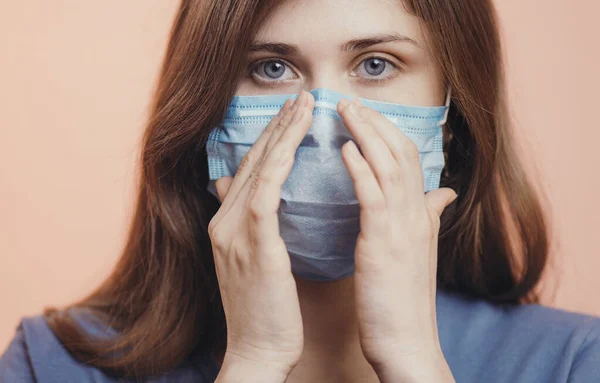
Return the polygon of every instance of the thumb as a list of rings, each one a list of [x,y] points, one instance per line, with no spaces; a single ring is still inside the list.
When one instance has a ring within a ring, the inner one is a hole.
[[[427,205],[431,210],[435,211],[438,216],[439,217],[447,206],[453,202],[457,197],[456,192],[450,188],[440,188],[426,193],[425,197],[425,201]]]
[[[222,203],[223,202],[228,192],[234,178],[227,176],[218,179],[215,183],[216,189],[220,199]]]

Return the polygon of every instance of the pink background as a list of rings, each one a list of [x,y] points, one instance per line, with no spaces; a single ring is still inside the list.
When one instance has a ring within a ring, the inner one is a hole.
[[[106,276],[120,253],[132,205],[136,156],[151,93],[177,1],[151,0],[110,0],[91,2],[72,0],[31,0],[0,3],[0,85],[0,351],[7,345],[21,316],[37,314],[47,305],[63,305],[86,294]],[[596,21],[600,6],[597,0],[498,0],[506,40],[509,86],[520,145],[527,151],[529,165],[535,163],[553,206],[555,267],[546,280],[546,305],[600,315],[600,283],[597,271],[600,267],[600,205],[595,197],[600,185],[598,178],[598,106],[600,55],[600,30]]]

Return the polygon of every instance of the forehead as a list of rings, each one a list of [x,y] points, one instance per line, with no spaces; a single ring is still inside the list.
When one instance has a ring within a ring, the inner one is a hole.
[[[303,49],[332,44],[340,44],[351,38],[363,36],[395,32],[411,38],[423,46],[424,40],[422,33],[421,20],[407,11],[400,0],[287,0],[274,11],[269,19],[260,28],[256,37],[261,40],[278,41],[298,45]]]

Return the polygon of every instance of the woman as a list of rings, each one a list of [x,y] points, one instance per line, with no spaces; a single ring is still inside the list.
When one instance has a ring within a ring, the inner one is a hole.
[[[170,382],[301,382],[324,381],[359,382],[588,382],[600,379],[600,319],[540,306],[534,290],[543,272],[548,252],[547,230],[539,202],[515,155],[507,118],[499,36],[491,1],[443,0],[367,1],[184,0],[176,17],[143,143],[141,177],[136,212],[122,256],[110,278],[87,298],[67,308],[24,319],[0,363],[1,382],[166,381]]]

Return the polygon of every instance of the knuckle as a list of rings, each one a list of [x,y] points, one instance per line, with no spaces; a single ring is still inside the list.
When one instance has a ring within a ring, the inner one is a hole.
[[[412,140],[408,139],[405,139],[402,145],[402,149],[406,156],[411,160],[418,160],[419,158],[419,154],[418,149],[416,145]]]
[[[290,113],[288,113],[280,119],[277,125],[276,129],[279,130],[287,128],[290,124],[292,119],[292,114]]]
[[[249,202],[248,207],[247,207],[249,215],[252,220],[256,222],[263,220],[265,216],[264,212],[259,208],[257,204],[253,202]]]
[[[231,251],[232,257],[236,260],[245,258],[244,255],[248,250],[248,249],[241,245],[240,241],[235,241],[235,242],[231,244]]]
[[[216,226],[217,222],[215,218],[216,216],[209,221],[208,228],[208,233],[210,237],[212,237]]]
[[[248,203],[247,207],[249,216],[253,222],[260,222],[264,220],[271,212],[267,211],[262,204],[255,199],[251,199]]]
[[[253,170],[250,174],[249,176],[250,180],[250,188],[255,191],[259,188],[260,184],[264,183],[264,179],[262,179],[257,171]]]
[[[384,176],[384,180],[388,183],[395,184],[399,184],[402,178],[399,170],[395,168],[391,168],[386,170]]]
[[[226,249],[225,242],[221,241],[212,241],[212,244],[213,250],[217,252],[218,253],[225,253],[226,251]]]
[[[222,253],[225,249],[227,241],[225,237],[225,233],[221,230],[213,229],[209,232],[209,235],[213,248]]]
[[[250,188],[256,193],[253,194],[257,195],[261,192],[259,189],[264,188],[271,187],[274,183],[274,177],[272,173],[263,168],[261,171],[257,172],[255,171],[250,174],[251,180]]]
[[[254,162],[254,154],[252,150],[250,150],[243,157],[239,167],[238,166],[238,171],[239,171],[247,167],[249,163]]]

